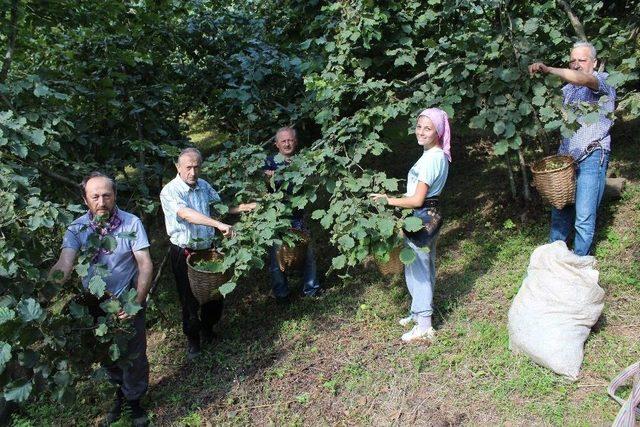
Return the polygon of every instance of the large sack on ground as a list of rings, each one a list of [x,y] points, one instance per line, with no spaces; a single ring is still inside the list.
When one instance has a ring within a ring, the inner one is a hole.
[[[508,317],[509,345],[514,352],[526,354],[535,362],[569,378],[574,379],[578,377],[583,358],[583,346],[591,328],[600,316],[603,307],[604,291],[598,284],[599,273],[595,268],[595,259],[591,256],[579,256],[568,250],[564,242],[558,241],[536,248],[532,254],[525,279],[510,308]]]

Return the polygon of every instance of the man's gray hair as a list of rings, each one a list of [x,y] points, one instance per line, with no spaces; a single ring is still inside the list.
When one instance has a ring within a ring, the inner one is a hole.
[[[181,158],[186,155],[195,155],[198,157],[200,164],[204,161],[202,155],[198,149],[193,147],[189,147],[184,149],[180,152],[180,153],[177,160],[177,163],[179,163]]]
[[[275,134],[275,139],[277,143],[277,141],[278,135],[283,132],[292,132],[293,134],[294,139],[298,140],[297,139],[297,133],[296,129],[290,126],[285,126],[278,129]]]
[[[584,47],[585,47],[589,48],[592,59],[596,59],[597,57],[597,52],[595,47],[591,43],[584,41],[579,41],[573,44],[572,51],[577,48]]]
[[[86,196],[86,188],[88,181],[94,178],[103,178],[108,180],[111,184],[114,195],[117,193],[117,187],[115,181],[110,177],[98,171],[93,171],[83,179],[80,185],[81,189],[82,197],[85,198]]]

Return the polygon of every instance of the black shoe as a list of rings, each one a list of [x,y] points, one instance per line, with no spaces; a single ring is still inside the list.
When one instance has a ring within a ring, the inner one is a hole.
[[[134,400],[127,400],[128,405],[131,410],[131,416],[134,427],[143,427],[148,426],[149,422],[148,416],[146,412],[142,407],[138,398]]]
[[[321,288],[319,288],[312,294],[302,294],[302,297],[306,299],[316,299],[322,297],[325,291]]]
[[[116,392],[116,396],[112,407],[107,414],[104,420],[100,425],[107,427],[118,420],[121,416],[122,412],[122,408],[124,400],[124,395],[119,387]]]
[[[187,359],[190,361],[194,359],[199,355],[201,351],[200,340],[199,338],[188,338]]]
[[[211,345],[215,340],[217,340],[218,336],[215,332],[211,331],[201,331],[200,336],[201,334],[201,339],[202,345],[207,346]]]

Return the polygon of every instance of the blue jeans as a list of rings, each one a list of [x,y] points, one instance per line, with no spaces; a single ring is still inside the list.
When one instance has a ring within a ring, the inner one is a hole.
[[[269,268],[273,292],[276,298],[286,298],[290,293],[285,273],[281,271],[277,261],[276,254],[280,245],[273,245],[270,250],[270,257]],[[317,279],[316,265],[314,252],[311,243],[308,246],[303,268],[303,294],[306,296],[313,296],[320,289],[320,285]]]
[[[423,316],[427,317],[432,315],[433,311],[432,303],[436,277],[435,263],[436,251],[436,242],[439,232],[438,230],[422,248],[418,247],[408,239],[405,238],[405,243],[416,253],[416,259],[410,264],[405,266],[405,278],[409,292],[412,298],[411,309],[412,316]]]
[[[606,175],[609,159],[609,152],[599,149],[594,151],[577,165],[576,176],[576,198],[575,205],[567,206],[560,210],[552,207],[550,242],[559,240],[566,241],[572,228],[575,227],[574,253],[581,256],[589,255],[592,248],[595,232],[597,211],[603,195],[606,181]]]

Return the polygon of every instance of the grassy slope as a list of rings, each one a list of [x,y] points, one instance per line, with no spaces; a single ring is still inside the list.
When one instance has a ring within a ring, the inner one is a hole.
[[[640,179],[635,161],[640,153],[637,126],[618,125],[611,172],[631,179],[622,200],[605,204],[601,220],[596,253],[601,271],[600,285],[607,291],[604,314],[586,344],[581,378],[574,384],[509,351],[506,321],[510,302],[520,286],[532,250],[547,239],[548,211],[538,207],[522,218],[506,196],[506,173],[493,159],[467,155],[471,147],[460,141],[455,142],[454,159],[445,199],[447,222],[438,246],[438,280],[436,292],[437,341],[431,345],[400,345],[401,327],[395,322],[408,310],[409,300],[402,278],[385,278],[367,267],[352,272],[352,278],[328,277],[329,292],[318,301],[296,300],[290,308],[281,309],[270,299],[267,274],[260,272],[229,298],[220,330],[221,340],[192,366],[186,362],[170,276],[166,274],[162,299],[171,302],[162,310],[168,313],[172,324],[150,328],[151,387],[146,401],[157,425],[246,424],[324,425],[329,424],[409,424],[432,425],[457,424],[516,424],[597,425],[610,423],[619,407],[605,395],[608,382],[621,369],[640,358],[640,268],[637,261],[640,250]],[[27,416],[38,424],[92,424],[109,408],[89,383],[77,403],[64,411],[44,402],[29,406]],[[396,143],[394,154],[379,164],[393,164],[392,172],[401,178],[418,152],[410,142]]]

